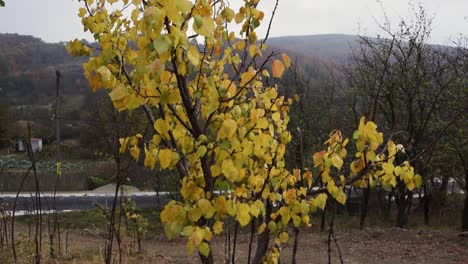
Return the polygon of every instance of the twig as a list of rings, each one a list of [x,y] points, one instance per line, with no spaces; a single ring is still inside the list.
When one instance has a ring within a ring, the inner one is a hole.
[[[253,241],[255,230],[256,222],[254,218],[251,223],[250,237],[249,240],[248,255],[248,259],[247,264],[250,264],[251,260],[252,247]]]
[[[237,221],[236,220],[234,230],[233,247],[231,262],[233,264],[235,264],[235,258],[236,252],[237,240],[238,228],[239,222]]]
[[[459,111],[449,123],[444,127],[430,143],[420,152],[412,159],[408,162],[411,163],[412,163],[417,160],[434,146],[437,141],[441,139],[443,135],[447,130],[458,118],[464,111],[462,110],[460,111]]]
[[[18,263],[16,251],[15,238],[14,231],[15,233],[15,217],[17,202],[19,195],[24,185],[26,179],[32,169],[32,167],[30,167],[25,174],[22,179],[20,185],[18,189],[13,203],[12,214],[11,233],[12,250],[13,256],[15,263]]]

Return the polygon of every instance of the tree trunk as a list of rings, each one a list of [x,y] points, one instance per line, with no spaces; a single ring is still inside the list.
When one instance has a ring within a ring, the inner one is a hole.
[[[251,263],[251,259],[252,247],[255,231],[256,227],[256,222],[254,218],[251,223],[250,237],[249,239],[248,256],[247,264],[249,264]]]
[[[462,215],[462,230],[464,231],[468,231],[468,169],[467,171],[465,166],[465,196],[464,207]]]
[[[293,247],[292,260],[291,264],[297,264],[296,256],[297,254],[299,234],[300,232],[299,228],[295,227],[294,228],[294,234],[295,234]]]
[[[407,209],[406,211],[407,204],[406,193],[403,193],[399,195],[398,200],[398,204],[397,202],[398,208],[397,221],[396,223],[397,227],[403,228],[406,226],[407,220],[407,215],[406,217]]]
[[[432,194],[429,194],[427,190],[427,185],[425,189],[424,187],[424,221],[425,225],[429,225],[430,221],[430,206],[432,199]]]
[[[448,186],[449,177],[447,176],[443,176],[442,179],[441,185],[439,190],[440,190],[441,193],[445,195],[444,196],[447,194]]]
[[[258,264],[262,263],[262,259],[266,254],[268,250],[269,240],[269,232],[268,228],[265,228],[265,229],[262,233],[258,235],[257,240],[257,247],[255,256],[252,263],[254,264]],[[266,210],[264,223],[268,224],[268,223],[271,219],[272,206],[271,202],[267,201],[266,202]],[[259,224],[260,226],[260,221]]]
[[[325,229],[326,217],[326,213],[327,205],[329,204],[326,204],[323,211],[322,210],[321,216],[320,231],[322,233],[323,233]]]
[[[462,215],[462,231],[468,231],[468,188],[466,188],[465,192],[465,196],[464,207]],[[468,184],[466,184],[467,185],[468,187]]]
[[[210,246],[210,251],[208,255],[209,256],[204,256],[201,254],[199,254],[201,261],[204,264],[214,264],[213,256],[211,247]]]
[[[412,204],[413,200],[413,192],[409,192],[407,200],[407,217],[409,217],[409,215],[410,215],[413,203]]]
[[[351,204],[351,202],[349,202],[349,199],[345,204],[347,211],[349,216],[352,216],[353,214]],[[347,192],[347,195],[348,199],[352,197],[351,196],[352,188],[349,188]]]
[[[365,220],[367,216],[368,210],[368,206],[370,194],[370,187],[366,187],[368,188],[363,189],[363,197],[361,205],[360,225],[360,229],[364,229],[363,228],[365,224]]]
[[[384,219],[388,219],[391,215],[392,204],[392,200],[394,191],[392,190],[393,191],[389,192],[387,198],[385,207],[385,211],[383,215],[384,217]]]
[[[403,199],[400,199],[400,204],[398,207],[397,223],[397,227],[404,228],[406,225],[406,203],[405,198],[401,198]]]

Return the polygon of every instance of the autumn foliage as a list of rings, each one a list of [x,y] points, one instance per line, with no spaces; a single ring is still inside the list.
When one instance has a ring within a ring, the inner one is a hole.
[[[386,142],[374,123],[363,118],[353,136],[356,152],[350,158],[346,149],[349,142],[338,130],[332,132],[324,150],[312,155],[318,174],[312,176],[312,171],[304,168],[288,172],[284,158],[286,145],[292,139],[288,129],[288,110],[293,101],[278,94],[276,82],[290,65],[291,61],[286,54],[266,54],[267,43],[257,37],[256,30],[264,20],[265,14],[257,8],[259,0],[246,0],[238,10],[231,9],[227,1],[149,0],[116,0],[100,1],[87,0],[79,12],[85,30],[93,34],[100,48],[93,48],[77,40],[70,42],[67,47],[70,54],[91,56],[83,66],[92,90],[106,89],[116,109],[127,112],[142,107],[153,128],[151,137],[143,137],[140,133],[120,139],[122,153],[127,151],[137,160],[142,159],[146,167],[178,171],[182,201],[170,201],[160,215],[168,238],[186,236],[188,253],[197,250],[205,263],[213,262],[209,243],[214,236],[223,233],[227,218],[245,227],[255,219],[258,234],[268,232],[275,237],[275,245],[271,246],[263,261],[276,264],[280,253],[280,245],[289,241],[288,227],[310,226],[310,219],[315,211],[324,209],[328,199],[334,199],[343,205],[346,201],[345,188],[351,184],[361,187],[373,186],[394,187],[400,180],[410,190],[421,185],[421,179],[407,162],[396,164],[396,155],[405,149],[390,140]],[[267,212],[266,205],[274,205],[272,212]],[[351,173],[344,173],[347,165]]]

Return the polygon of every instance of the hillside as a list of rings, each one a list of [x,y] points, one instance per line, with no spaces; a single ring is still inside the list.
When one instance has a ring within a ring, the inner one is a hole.
[[[39,39],[32,36],[26,36],[15,34],[0,34],[0,103],[12,105],[37,105],[50,106],[54,102],[55,90],[55,70],[59,70],[63,74],[62,85],[63,93],[68,96],[69,100],[75,102],[70,106],[74,108],[80,108],[83,101],[83,94],[89,95],[90,91],[82,73],[81,64],[87,59],[73,57],[67,54],[64,43],[46,43]],[[324,61],[331,60],[335,62],[341,62],[350,56],[350,47],[356,45],[357,36],[348,35],[313,35],[309,36],[296,36],[269,38],[268,42],[271,50],[288,53],[293,60],[297,59],[298,63],[307,65],[317,60]]]
[[[83,58],[75,58],[68,55],[65,49],[65,43],[58,43],[54,44],[46,43],[39,39],[31,36],[25,36],[14,34],[0,34],[0,102],[12,105],[26,105],[30,104],[47,105],[51,103],[55,95],[55,71],[58,70],[63,74],[62,85],[64,94],[77,94],[88,89],[82,73],[81,64],[86,60]]]
[[[307,59],[317,58],[326,61],[331,60],[335,62],[342,62],[348,59],[351,53],[352,48],[357,46],[359,37],[354,35],[332,34],[328,34],[326,35],[291,36],[270,38],[267,42],[270,48],[279,49],[289,54],[291,58],[297,57],[303,63],[307,63]]]

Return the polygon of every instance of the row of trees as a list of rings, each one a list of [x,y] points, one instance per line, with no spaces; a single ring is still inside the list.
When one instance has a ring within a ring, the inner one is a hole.
[[[405,146],[405,157],[423,177],[423,188],[417,193],[406,189],[399,185],[391,190],[387,197],[390,206],[393,197],[398,208],[397,226],[404,227],[407,222],[407,213],[411,210],[413,195],[418,194],[421,199],[425,223],[429,224],[432,208],[443,205],[448,189],[449,182],[466,191],[466,158],[467,150],[465,129],[466,125],[467,97],[467,57],[466,42],[462,39],[451,47],[428,44],[431,31],[431,18],[427,17],[423,8],[417,6],[410,21],[402,21],[395,30],[388,21],[382,22],[381,30],[384,34],[376,38],[361,37],[358,46],[347,64],[333,67],[323,66],[330,69],[327,74],[314,75],[314,71],[297,69],[291,72],[283,84],[285,93],[297,93],[307,100],[293,107],[291,124],[305,129],[307,135],[306,148],[316,147],[317,142],[309,138],[322,138],[326,135],[323,128],[337,127],[352,128],[354,123],[363,115],[378,123],[384,133]],[[367,212],[367,205],[370,189],[365,189],[363,195],[362,226]],[[299,146],[300,135],[297,134],[291,145],[292,161]],[[465,204],[462,225],[466,231],[468,217]],[[305,79],[304,76],[315,76],[315,79]]]

